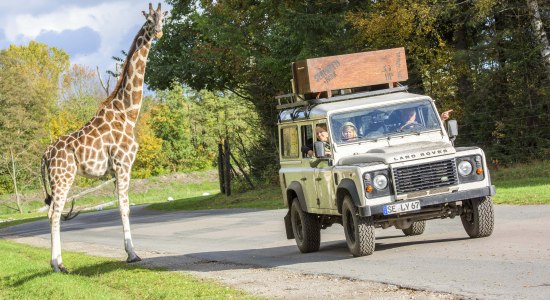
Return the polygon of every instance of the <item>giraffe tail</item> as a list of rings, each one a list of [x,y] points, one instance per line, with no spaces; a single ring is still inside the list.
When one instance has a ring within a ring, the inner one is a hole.
[[[42,157],[41,166],[41,172],[42,180],[44,187],[44,191],[46,195],[46,197],[44,201],[46,205],[50,205],[52,200],[52,196],[48,193],[47,183],[47,179],[49,183],[49,176],[47,176],[46,169],[48,169],[48,167],[46,161],[46,157],[44,156]]]

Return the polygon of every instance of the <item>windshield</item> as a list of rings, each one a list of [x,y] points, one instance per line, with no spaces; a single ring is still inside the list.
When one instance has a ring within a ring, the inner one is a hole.
[[[335,143],[348,143],[363,140],[376,140],[382,138],[387,138],[396,135],[410,133],[420,133],[424,131],[435,130],[440,130],[439,120],[429,99],[415,102],[398,104],[389,106],[379,107],[336,114],[331,117],[331,128]]]

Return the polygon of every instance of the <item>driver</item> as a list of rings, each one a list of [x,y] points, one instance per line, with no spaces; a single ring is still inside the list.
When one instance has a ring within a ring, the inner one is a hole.
[[[403,124],[399,129],[399,130],[410,129],[418,127],[422,127],[422,125],[416,121],[416,112],[415,108],[407,108],[402,111],[402,124]]]

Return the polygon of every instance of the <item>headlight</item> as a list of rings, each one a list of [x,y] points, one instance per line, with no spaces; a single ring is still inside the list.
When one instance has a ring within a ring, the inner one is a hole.
[[[389,170],[387,169],[381,170],[371,171],[363,174],[363,180],[365,196],[370,199],[387,196],[391,195],[391,190],[389,187],[391,184],[391,177],[389,177]]]
[[[388,178],[384,175],[383,175],[380,174],[375,176],[373,182],[373,186],[378,190],[382,190],[386,188],[388,184]]]
[[[488,170],[485,170],[482,155],[469,155],[471,156],[458,157],[456,160],[457,164],[457,168],[459,183],[467,183],[471,182],[482,181],[485,177],[486,172],[488,175]]]
[[[472,164],[469,161],[465,160],[463,161],[461,161],[458,166],[458,173],[462,176],[467,176],[472,173],[473,168]]]

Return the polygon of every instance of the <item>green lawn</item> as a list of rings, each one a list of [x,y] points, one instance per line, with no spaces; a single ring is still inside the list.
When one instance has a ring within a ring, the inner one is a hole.
[[[284,208],[282,200],[282,194],[279,186],[259,187],[257,189],[243,193],[233,193],[230,197],[219,193],[212,196],[206,196],[178,199],[175,201],[153,204],[148,207],[149,209],[170,211],[179,210],[199,210],[208,209],[231,208],[248,208],[271,209]]]
[[[491,178],[493,183],[496,187],[497,194],[493,198],[494,202],[498,204],[550,204],[550,161],[540,161],[527,164],[518,164],[504,168],[500,168],[496,170],[491,170]]]
[[[49,249],[31,247],[0,239],[0,299],[194,299],[198,298],[211,299],[254,299],[245,293],[212,281],[199,279],[182,273],[167,272],[159,269],[149,269],[115,260],[91,256],[65,251],[63,255],[65,265],[70,268],[71,274],[65,274],[53,273],[48,263],[50,254]]]

